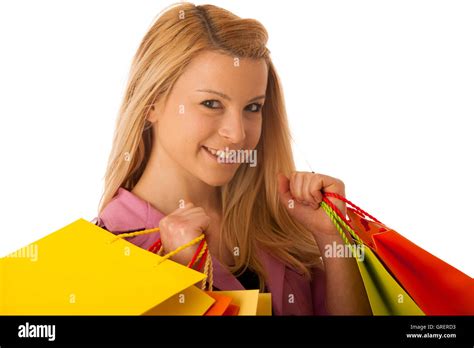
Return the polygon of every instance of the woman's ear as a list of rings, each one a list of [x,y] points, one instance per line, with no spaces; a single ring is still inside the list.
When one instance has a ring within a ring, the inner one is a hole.
[[[149,112],[147,116],[147,120],[151,123],[153,124],[157,122],[159,117],[159,115],[161,112],[161,106],[158,101],[151,106],[151,107]]]
[[[154,123],[158,120],[158,115],[156,105],[155,103],[150,109],[150,110],[147,116],[147,120],[151,123],[153,124]]]

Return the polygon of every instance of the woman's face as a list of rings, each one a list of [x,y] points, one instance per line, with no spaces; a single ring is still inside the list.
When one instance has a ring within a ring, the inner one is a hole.
[[[212,186],[220,186],[230,181],[240,165],[256,166],[254,162],[258,159],[255,148],[259,142],[262,126],[262,106],[267,85],[267,66],[265,60],[239,59],[212,51],[204,51],[194,58],[174,85],[166,105],[162,109],[156,108],[151,115],[156,121],[154,128],[158,156],[162,155],[170,161],[174,161],[189,173]],[[233,150],[234,157],[220,158],[211,153],[222,149],[230,156]]]

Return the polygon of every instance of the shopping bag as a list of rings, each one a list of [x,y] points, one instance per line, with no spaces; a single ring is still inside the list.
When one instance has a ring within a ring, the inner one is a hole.
[[[355,250],[360,247],[360,252],[353,251],[353,255],[364,255],[360,258],[356,258],[358,267],[363,281],[372,311],[373,315],[422,315],[424,314],[413,300],[391,275],[371,249],[365,246],[360,239],[354,236],[355,244],[351,244],[348,239],[345,231],[350,231],[350,226],[338,215],[329,201],[323,201],[321,205],[333,222],[341,235],[346,245],[352,246]]]
[[[206,277],[202,282],[201,287],[203,291],[207,289],[206,294],[210,296],[215,302],[210,306],[204,314],[206,316],[223,316],[246,315],[272,315],[271,293],[260,293],[256,290],[213,291],[213,267],[212,260],[207,243],[203,234],[194,241],[180,247],[166,256],[169,257],[195,242],[200,242],[196,251],[187,266],[191,268],[197,266],[197,271],[202,269]],[[185,307],[181,308],[177,307],[177,299],[173,298],[160,306],[161,309],[166,308],[169,302],[174,306],[165,312],[161,312],[169,315],[178,314],[176,315],[186,314],[183,311]],[[163,248],[160,236],[148,249],[151,252],[160,254]],[[128,234],[130,236],[144,233],[157,232],[159,228],[142,231]],[[199,312],[193,312],[193,314],[203,314]],[[205,302],[199,301],[199,305]],[[202,310],[201,306],[198,310]]]
[[[228,315],[247,315],[268,316],[272,316],[272,310],[271,293],[259,293],[258,290],[234,290],[230,291],[217,291],[207,292],[207,294],[214,298],[216,301],[206,313],[205,316]]]
[[[257,311],[259,299],[259,290],[234,290],[232,291],[218,291],[219,294],[231,297],[232,299],[231,304],[239,307],[238,316],[253,316],[257,315]]]
[[[474,315],[474,280],[470,277],[447,263],[428,252],[382,223],[342,196],[331,194],[329,195],[342,200],[351,206],[347,210],[350,224],[355,232],[363,241],[375,253],[398,282],[410,295],[426,315]]]
[[[215,300],[214,304],[210,307],[204,315],[207,316],[220,316],[224,315],[224,314],[231,304],[232,300],[232,297],[221,294],[219,294],[219,291],[207,291],[209,292],[205,292]]]
[[[28,258],[24,248],[0,259],[0,314],[5,315],[139,315],[159,310],[158,306],[174,296],[188,289],[186,293],[194,296],[192,301],[188,302],[200,308],[197,312],[205,312],[215,300],[193,285],[207,278],[204,274],[149,252],[83,219],[79,220],[31,244],[26,250],[33,248],[38,251],[35,259]]]
[[[272,300],[271,293],[259,293],[257,309],[257,316],[271,316],[272,314]]]
[[[215,305],[216,299],[195,286],[192,286],[175,295],[143,314],[149,316],[200,316],[205,314]]]

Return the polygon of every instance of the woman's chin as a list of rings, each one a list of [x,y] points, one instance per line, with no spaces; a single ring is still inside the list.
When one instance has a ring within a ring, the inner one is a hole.
[[[193,172],[195,176],[199,178],[203,182],[204,182],[210,186],[217,187],[225,185],[231,181],[235,174],[239,166],[236,166],[235,170],[229,170],[230,168],[223,169],[219,169],[205,168],[202,167]]]
[[[224,185],[230,182],[233,177],[233,173],[232,175],[226,175],[222,174],[220,175],[216,173],[215,174],[207,175],[201,178],[200,179],[204,182],[210,186],[217,187],[223,186]]]
[[[199,168],[195,171],[191,171],[200,178],[200,180],[208,184],[208,185],[216,187],[224,185],[231,181],[236,172],[239,167],[239,163],[227,163],[221,162],[217,159],[210,155],[207,151],[204,150],[200,153],[203,155],[200,159]]]

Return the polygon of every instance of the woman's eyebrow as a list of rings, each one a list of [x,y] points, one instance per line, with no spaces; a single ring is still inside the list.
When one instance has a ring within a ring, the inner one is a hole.
[[[221,97],[230,101],[231,101],[231,98],[227,95],[223,93],[209,89],[199,89],[195,91],[211,93],[221,96]],[[266,97],[265,95],[259,95],[261,96],[257,96],[248,101],[249,102],[256,101],[254,100],[262,99]]]

